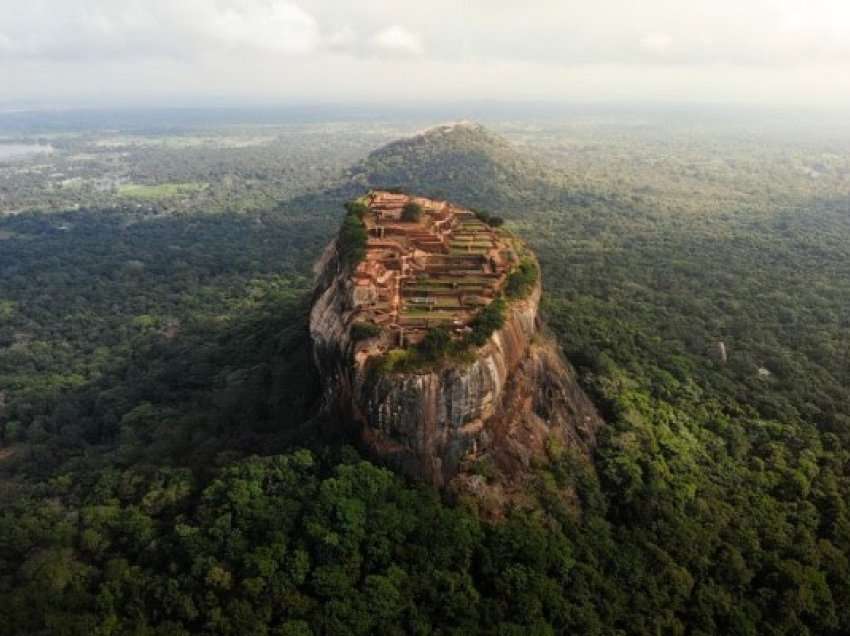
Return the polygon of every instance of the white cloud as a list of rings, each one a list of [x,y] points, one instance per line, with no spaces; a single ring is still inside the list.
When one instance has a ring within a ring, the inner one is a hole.
[[[250,3],[238,7],[232,6],[221,10],[206,3],[209,7],[205,22],[199,23],[207,35],[230,46],[255,48],[288,53],[306,53],[316,50],[321,42],[317,22],[311,15],[293,3],[279,0],[268,3]]]
[[[643,36],[640,41],[640,44],[642,48],[652,53],[659,54],[663,54],[669,50],[673,42],[673,37],[666,33],[659,33],[649,33]]]
[[[356,32],[349,26],[345,26],[333,32],[325,39],[325,43],[328,48],[333,51],[344,51],[351,50],[354,46],[356,42]]]
[[[44,0],[34,0],[31,4],[7,10],[2,5],[8,0],[0,0],[0,12],[4,17],[3,29],[7,54],[33,58],[50,58],[62,60],[99,58],[105,56],[131,58],[174,56],[183,58],[211,50],[241,48],[300,54],[315,51],[321,43],[318,24],[312,16],[293,2],[285,0],[147,0],[69,0],[58,6]]]
[[[424,55],[424,49],[421,38],[416,34],[399,25],[393,25],[382,30],[374,35],[371,40],[372,45],[377,49],[392,53],[397,53],[411,55]]]

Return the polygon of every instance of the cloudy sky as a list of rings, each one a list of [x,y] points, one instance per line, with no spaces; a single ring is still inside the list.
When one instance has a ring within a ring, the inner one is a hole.
[[[468,100],[737,102],[819,106],[850,106],[850,0],[98,0],[0,0],[0,105],[47,104],[106,105],[112,103],[181,104],[212,102],[437,102]]]

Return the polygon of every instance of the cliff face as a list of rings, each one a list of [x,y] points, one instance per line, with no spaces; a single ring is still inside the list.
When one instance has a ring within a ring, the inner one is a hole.
[[[473,362],[450,364],[422,373],[377,373],[368,371],[369,343],[352,343],[349,332],[354,290],[332,243],[318,265],[318,281],[310,321],[315,360],[323,379],[325,406],[342,421],[356,426],[361,441],[374,456],[415,478],[425,480],[440,487],[463,482],[470,468],[484,456],[504,475],[520,475],[535,458],[545,458],[547,446],[578,448],[586,453],[593,445],[596,431],[601,422],[593,406],[576,382],[574,372],[560,354],[556,343],[546,335],[538,317],[540,290],[539,284],[526,299],[510,303],[504,324],[475,354]],[[474,488],[475,480],[466,480],[467,485]]]

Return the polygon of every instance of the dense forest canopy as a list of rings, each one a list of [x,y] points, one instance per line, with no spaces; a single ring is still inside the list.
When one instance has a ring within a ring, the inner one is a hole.
[[[57,201],[41,156],[0,166],[4,199],[30,211],[0,218],[0,634],[350,633],[843,634],[850,629],[850,141],[733,132],[709,122],[663,126],[649,121],[502,122],[502,137],[469,125],[368,150],[396,136],[394,126],[336,125],[345,153],[309,125],[289,128],[290,140],[257,141],[261,128],[191,131],[148,134],[125,165],[146,204],[127,203],[127,190]],[[498,524],[480,520],[471,502],[452,502],[368,462],[347,444],[344,428],[319,416],[306,327],[313,263],[344,217],[343,202],[370,185],[403,187],[455,200],[501,218],[532,245],[540,259],[547,319],[607,420],[591,469],[566,451],[538,469],[533,508],[512,510]],[[85,144],[114,143],[115,135],[88,131]],[[161,189],[175,183],[215,183],[197,190]],[[80,150],[55,143],[61,163]],[[252,185],[270,178],[261,197]]]

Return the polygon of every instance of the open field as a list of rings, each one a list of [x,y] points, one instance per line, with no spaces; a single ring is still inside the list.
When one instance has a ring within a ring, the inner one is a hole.
[[[187,197],[204,190],[208,188],[210,184],[204,183],[193,183],[166,183],[155,185],[133,184],[123,184],[118,187],[118,195],[123,197],[153,201],[158,201],[175,197]]]

